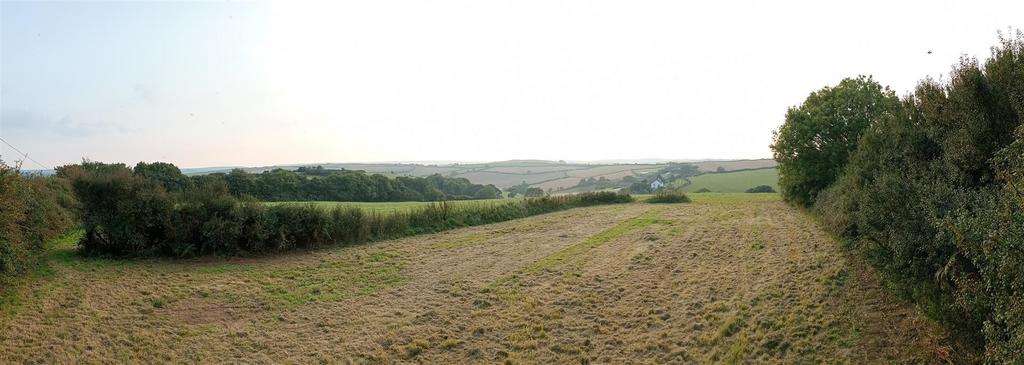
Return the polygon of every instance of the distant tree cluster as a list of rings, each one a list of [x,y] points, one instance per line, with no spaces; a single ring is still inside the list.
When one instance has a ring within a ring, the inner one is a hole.
[[[524,181],[519,184],[509,187],[505,188],[508,197],[525,196],[528,190],[531,186]]]
[[[687,163],[677,163],[673,162],[668,164],[668,166],[661,168],[656,174],[661,176],[669,181],[673,181],[680,178],[687,177],[696,176],[700,174],[699,167],[693,164]]]
[[[235,169],[227,173],[218,173],[192,177],[193,182],[223,181],[234,196],[250,196],[262,201],[353,201],[374,202],[397,201],[429,201],[501,198],[501,191],[493,185],[474,184],[464,178],[447,177],[437,174],[425,177],[401,177],[391,178],[378,174],[368,174],[362,171],[340,170],[329,170],[316,165],[315,167],[301,167],[294,171],[275,169],[256,174],[246,172],[240,169]],[[157,180],[163,182],[169,191],[175,191],[179,183],[157,174]],[[168,171],[167,175],[174,175]],[[151,166],[159,163],[145,165]]]
[[[627,189],[630,193],[639,194],[649,194],[653,193],[653,189],[651,187],[651,183],[645,179],[641,179],[641,180],[633,182]]]
[[[540,197],[545,195],[545,193],[543,189],[536,187],[529,187],[531,188],[527,188],[523,195],[526,197]]]
[[[758,185],[760,186],[753,187],[744,191],[747,193],[776,193],[776,191],[771,186],[767,185]]]
[[[588,187],[592,188],[596,190],[600,190],[618,187],[619,184],[607,178],[607,177],[602,176],[598,178],[591,177],[580,179],[580,180],[576,187]]]
[[[898,292],[915,300],[924,311],[951,330],[959,347],[952,352],[963,358],[949,360],[958,363],[1020,364],[1024,349],[1024,148],[1024,36],[1019,32],[992,49],[992,56],[983,62],[963,57],[944,82],[925,78],[911,95],[899,100],[892,92],[867,77],[843,80],[839,85],[814,92],[801,106],[790,109],[772,147],[780,167],[780,187],[785,198],[796,204],[812,207],[826,227],[849,242],[856,251],[864,253]]]

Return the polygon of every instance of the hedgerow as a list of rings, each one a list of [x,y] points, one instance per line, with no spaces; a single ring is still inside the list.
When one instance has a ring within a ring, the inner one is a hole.
[[[665,189],[658,192],[653,196],[646,200],[647,203],[687,203],[691,202],[690,198],[684,193],[679,191]]]
[[[60,174],[71,178],[72,184],[82,203],[82,221],[86,235],[80,244],[83,252],[90,254],[121,256],[159,255],[185,257],[210,254],[229,255],[243,255],[312,248],[328,245],[373,241],[509,220],[576,207],[630,202],[633,198],[628,195],[606,192],[532,198],[454,208],[445,202],[432,203],[418,209],[390,214],[367,213],[356,208],[340,207],[325,209],[311,205],[264,205],[254,200],[236,198],[223,183],[212,180],[198,183],[179,194],[168,192],[162,184],[148,177],[134,173],[124,165],[111,165],[87,162],[60,168]]]
[[[45,242],[66,232],[76,224],[75,214],[76,202],[67,181],[53,177],[23,176],[17,167],[8,166],[0,159],[0,291],[9,284],[12,278],[25,272],[33,266],[44,247]]]
[[[843,171],[833,184],[814,196],[814,210],[827,228],[846,239],[852,249],[865,254],[900,293],[914,300],[925,312],[947,327],[964,350],[960,362],[1019,363],[1024,360],[1024,194],[1024,58],[1024,37],[1018,32],[1015,37],[1004,38],[984,63],[965,57],[955,66],[947,83],[926,79],[891,112],[878,115],[864,131],[847,163],[828,167]],[[791,200],[802,205],[808,200],[801,196]],[[799,141],[788,141],[787,145],[799,145]]]

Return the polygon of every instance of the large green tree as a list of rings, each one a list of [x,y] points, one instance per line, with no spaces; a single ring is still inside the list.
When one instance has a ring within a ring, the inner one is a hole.
[[[775,133],[772,148],[775,160],[779,163],[779,186],[788,201],[807,206],[813,204],[818,193],[830,185],[839,176],[863,133],[873,122],[894,112],[899,106],[899,100],[892,91],[876,82],[870,76],[843,79],[838,85],[821,89],[810,94],[801,106],[789,108],[784,123]]]

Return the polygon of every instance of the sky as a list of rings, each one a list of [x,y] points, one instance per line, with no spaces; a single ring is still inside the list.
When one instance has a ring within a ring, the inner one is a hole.
[[[782,122],[787,108],[801,103],[811,91],[863,73],[905,95],[924,77],[943,78],[962,54],[985,59],[1001,31],[1024,26],[1024,0],[918,1],[495,1],[381,1],[321,2],[0,2],[0,137],[32,158],[22,165],[27,169],[56,166],[88,159],[107,162],[169,161],[182,167],[247,166],[318,162],[558,160],[701,159],[769,158],[772,133]],[[4,144],[0,156],[7,161],[24,159]]]

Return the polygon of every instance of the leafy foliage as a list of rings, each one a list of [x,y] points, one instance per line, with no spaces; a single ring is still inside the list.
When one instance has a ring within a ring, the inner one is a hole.
[[[183,175],[179,168],[172,164],[163,162],[152,162],[154,163],[139,162],[133,169],[134,174],[154,180],[161,184],[169,192],[176,193],[180,193],[190,189],[193,183],[187,176]]]
[[[747,193],[776,193],[776,192],[771,186],[765,185],[758,185],[760,186],[753,187],[744,191]]]
[[[248,173],[240,169],[235,169],[226,174],[222,173],[196,176],[191,179],[196,184],[212,181],[223,181],[231,193],[237,197],[249,196],[264,201],[348,201],[371,202],[400,201],[430,201],[476,199],[487,199],[500,197],[500,190],[492,185],[474,184],[464,178],[445,177],[438,174],[425,177],[403,177],[391,178],[378,174],[368,174],[362,171],[340,170],[328,170],[316,165],[316,167],[301,167],[294,171],[275,169],[256,174]]]
[[[653,190],[651,187],[651,183],[644,179],[641,180],[633,183],[628,187],[628,191],[632,193],[639,194],[649,194],[653,192]]]
[[[688,203],[691,201],[687,195],[682,192],[668,189],[664,189],[657,192],[654,196],[647,199],[646,202],[651,203]]]
[[[45,242],[67,232],[75,223],[75,211],[77,203],[66,180],[54,177],[22,176],[17,167],[8,166],[0,159],[0,290],[4,287],[12,277],[25,273],[33,264],[42,250]]]
[[[75,191],[81,197],[86,235],[80,244],[84,253],[117,256],[159,255],[184,257],[211,254],[240,255],[312,248],[332,244],[364,242],[502,221],[581,206],[632,202],[631,196],[612,193],[587,193],[554,197],[548,196],[488,205],[477,205],[454,208],[443,202],[435,203],[421,209],[385,215],[364,212],[356,208],[343,207],[327,210],[311,205],[264,205],[250,198],[239,199],[232,194],[226,181],[219,179],[196,179],[193,187],[180,194],[170,194],[159,181],[134,173],[122,164],[109,165],[87,162],[82,164],[62,167],[61,174],[71,177]]]
[[[956,333],[967,348],[981,349],[983,359],[965,358],[965,362],[1016,363],[1024,351],[1024,201],[1020,188],[1024,186],[1024,67],[1024,36],[1017,32],[1016,37],[1004,38],[984,65],[965,57],[955,66],[946,84],[927,79],[891,113],[884,115],[867,128],[842,176],[830,187],[819,195],[814,208],[827,228],[848,239],[854,248],[868,256],[903,294],[914,299],[928,313]]]
[[[527,197],[540,197],[545,195],[545,193],[543,189],[536,187],[531,187],[526,189],[525,193],[523,195]]]
[[[893,92],[877,83],[870,77],[860,77],[843,79],[837,86],[824,88],[810,94],[803,104],[789,109],[782,127],[775,132],[772,147],[775,159],[779,164],[779,184],[786,199],[800,205],[812,205],[819,192],[831,184],[839,176],[849,157],[854,151],[863,132],[872,122],[889,114],[898,106],[898,100]]]

